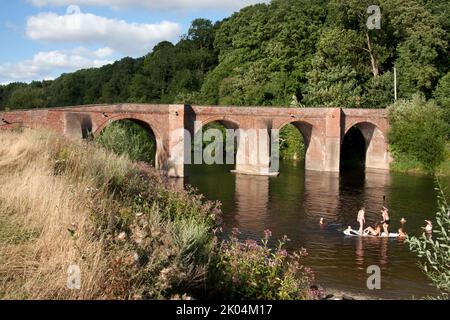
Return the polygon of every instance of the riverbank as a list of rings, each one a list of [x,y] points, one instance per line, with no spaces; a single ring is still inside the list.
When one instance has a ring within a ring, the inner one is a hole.
[[[81,141],[70,141],[45,132],[27,130],[23,132],[0,132],[0,175],[2,182],[0,186],[1,240],[1,269],[0,296],[5,299],[166,299],[194,294],[205,283],[209,262],[214,248],[216,221],[219,211],[214,203],[206,202],[189,191],[177,190],[171,187],[158,172],[148,169],[144,172],[134,163]],[[68,280],[79,290],[68,287]],[[69,279],[67,275],[69,271],[73,273]]]
[[[399,173],[411,174],[416,175],[431,175],[436,174],[437,176],[441,176],[445,177],[450,176],[450,142],[447,141],[445,151],[445,158],[443,162],[436,168],[434,172],[431,172],[425,168],[421,163],[413,159],[405,157],[397,157],[394,161],[391,166],[391,171]]]
[[[92,143],[69,140],[44,131],[25,130],[20,132],[0,131],[0,280],[0,299],[189,299],[213,297],[223,299],[317,299],[309,288],[313,280],[300,263],[300,255],[292,255],[281,248],[276,251],[256,242],[219,241],[216,235],[219,231],[221,214],[218,204],[204,200],[202,196],[190,190],[180,190],[154,169],[131,161],[125,156],[119,157]]]

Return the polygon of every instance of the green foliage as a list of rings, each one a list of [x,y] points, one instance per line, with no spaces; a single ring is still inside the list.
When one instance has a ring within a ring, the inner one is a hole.
[[[13,91],[10,96],[6,106],[10,109],[26,109],[37,108],[41,107],[45,105],[43,88],[39,87],[34,83],[28,86],[22,86]]]
[[[399,75],[399,96],[405,98],[411,98],[413,93],[420,92],[429,97],[439,75],[440,63],[446,56],[446,37],[438,18],[414,0],[384,0],[380,1],[340,0],[329,1],[328,24],[323,30],[313,62],[313,68],[308,74],[308,87],[305,102],[311,105],[358,107],[385,107],[393,100],[392,69],[396,65]],[[376,4],[381,7],[382,21],[380,30],[368,30],[366,26],[368,6]]]
[[[221,246],[216,267],[212,276],[217,278],[211,278],[222,298],[237,300],[302,300],[315,298],[310,289],[313,278],[311,270],[301,264],[301,260],[306,256],[306,251],[288,253],[285,248],[287,237],[280,241],[276,248],[271,248],[268,243],[272,233],[267,229],[261,245],[251,239],[241,243],[237,237],[239,231],[235,230],[230,240]]]
[[[450,299],[450,213],[450,207],[449,207],[442,189],[437,182],[438,186],[436,189],[438,193],[438,211],[436,214],[436,225],[434,226],[432,236],[428,236],[424,234],[420,237],[408,237],[407,242],[410,246],[410,250],[416,253],[421,260],[420,266],[427,276],[442,294],[442,298],[446,299]]]
[[[139,125],[131,121],[126,120],[115,122],[106,127],[100,135],[96,138],[96,142],[107,149],[110,150],[119,155],[127,155],[132,161],[142,161],[153,165],[155,164],[156,150],[156,145],[152,138],[146,130]]]
[[[216,35],[215,46],[219,53],[219,65],[208,75],[202,88],[202,102],[207,103],[246,105],[285,105],[290,103],[293,94],[297,95],[298,99],[302,99],[302,90],[306,81],[305,73],[309,68],[314,51],[314,44],[317,40],[321,27],[326,15],[324,1],[284,0],[286,1],[273,1],[270,5],[260,4],[248,7],[235,14],[229,19],[223,22]]]
[[[300,131],[293,125],[291,124],[286,126],[280,130],[280,158],[288,160],[304,160],[305,156],[305,146],[303,137]]]
[[[450,123],[450,72],[448,72],[445,76],[441,78],[434,92],[434,97],[438,106],[442,108],[443,110],[445,120],[449,125]]]
[[[389,140],[392,150],[393,155],[398,158],[405,157],[418,161],[427,169],[431,171],[437,167],[445,158],[445,143],[448,130],[448,126],[442,118],[442,111],[433,101],[427,102],[421,97],[417,95],[410,101],[402,100],[389,107],[389,117],[391,128],[389,135]]]

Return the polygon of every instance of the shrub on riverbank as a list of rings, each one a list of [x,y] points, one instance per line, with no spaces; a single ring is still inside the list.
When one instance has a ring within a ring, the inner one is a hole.
[[[248,240],[240,243],[237,236],[239,231],[235,228],[229,242],[224,242],[221,247],[211,274],[212,282],[216,284],[216,289],[220,292],[221,296],[231,299],[270,300],[300,300],[316,298],[314,292],[310,290],[314,277],[310,269],[303,266],[300,261],[306,256],[306,251],[290,253],[285,249],[287,237],[280,241],[276,248],[270,248],[268,243],[272,233],[267,229],[261,244],[253,240]]]
[[[389,141],[392,153],[399,167],[405,166],[404,163],[415,163],[419,164],[427,171],[433,171],[445,160],[445,146],[448,130],[448,126],[443,119],[443,114],[441,109],[432,101],[427,101],[419,96],[415,96],[411,101],[402,100],[389,107],[389,117],[391,128],[389,135]]]
[[[411,250],[417,254],[422,260],[419,265],[423,271],[442,294],[441,298],[446,299],[450,299],[450,208],[443,193],[442,188],[438,187],[438,206],[439,210],[436,214],[436,224],[434,228],[432,236],[424,234],[420,237],[409,237],[407,240]]]

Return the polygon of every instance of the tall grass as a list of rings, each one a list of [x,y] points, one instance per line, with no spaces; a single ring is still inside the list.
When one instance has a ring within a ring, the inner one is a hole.
[[[219,241],[216,235],[219,225],[220,210],[218,204],[206,201],[194,191],[178,189],[165,178],[149,166],[131,161],[127,155],[118,156],[92,142],[72,141],[48,132],[26,130],[22,132],[0,132],[0,299],[173,299],[204,298],[255,299],[274,298],[287,299],[312,298],[309,289],[311,278],[299,263],[299,256],[285,255],[281,249],[274,251],[265,246],[261,249],[247,250],[234,239],[230,242]],[[81,269],[81,290],[71,290],[68,286],[68,268],[75,265]],[[267,261],[277,261],[273,266],[265,267]],[[235,283],[236,275],[240,272],[239,287]],[[249,269],[240,266],[252,265]]]
[[[46,132],[27,130],[23,132],[0,132],[0,298],[7,299],[131,299],[136,298],[163,299],[198,291],[205,281],[207,266],[214,242],[213,228],[218,210],[215,204],[202,201],[201,197],[172,187],[158,174],[149,168],[139,168],[125,156],[117,156],[94,145],[60,138]],[[81,290],[69,290],[67,286],[67,268],[72,265],[78,265],[81,269]]]

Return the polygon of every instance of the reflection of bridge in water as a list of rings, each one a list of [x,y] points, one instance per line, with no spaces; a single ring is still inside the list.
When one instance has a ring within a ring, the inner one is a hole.
[[[283,231],[286,227],[286,221],[292,221],[292,233],[299,233],[299,218],[305,229],[312,225],[315,229],[321,217],[324,217],[327,223],[336,222],[343,225],[356,225],[356,214],[360,206],[366,206],[368,223],[375,223],[380,216],[379,210],[384,204],[385,193],[390,184],[390,175],[383,170],[354,171],[347,173],[320,172],[305,170],[303,175],[292,175],[293,178],[284,177],[282,181],[283,185],[275,178],[260,176],[237,175],[235,179],[235,202],[234,223],[240,228],[257,233],[266,228],[272,229],[276,232],[277,225],[281,217],[283,221]],[[297,212],[292,212],[293,203],[300,207]]]
[[[195,123],[207,124],[213,122],[219,122],[229,129],[239,129],[236,163],[236,172],[255,175],[272,175],[278,173],[278,168],[272,165],[275,159],[271,157],[270,146],[274,139],[273,130],[279,130],[289,124],[293,124],[303,136],[306,150],[305,165],[307,170],[339,172],[342,156],[352,156],[355,141],[360,141],[365,158],[365,166],[369,168],[388,169],[391,160],[386,139],[388,128],[387,111],[380,109],[301,108],[234,107],[171,105],[117,104],[113,105],[79,106],[75,107],[4,112],[0,112],[0,129],[20,127],[45,127],[72,137],[85,137],[91,134],[97,135],[112,122],[123,120],[131,120],[145,128],[156,143],[156,166],[166,172],[169,176],[180,177],[185,176],[185,159],[191,156],[189,151],[191,139],[201,130]],[[246,132],[255,132],[255,139],[250,139]]]

